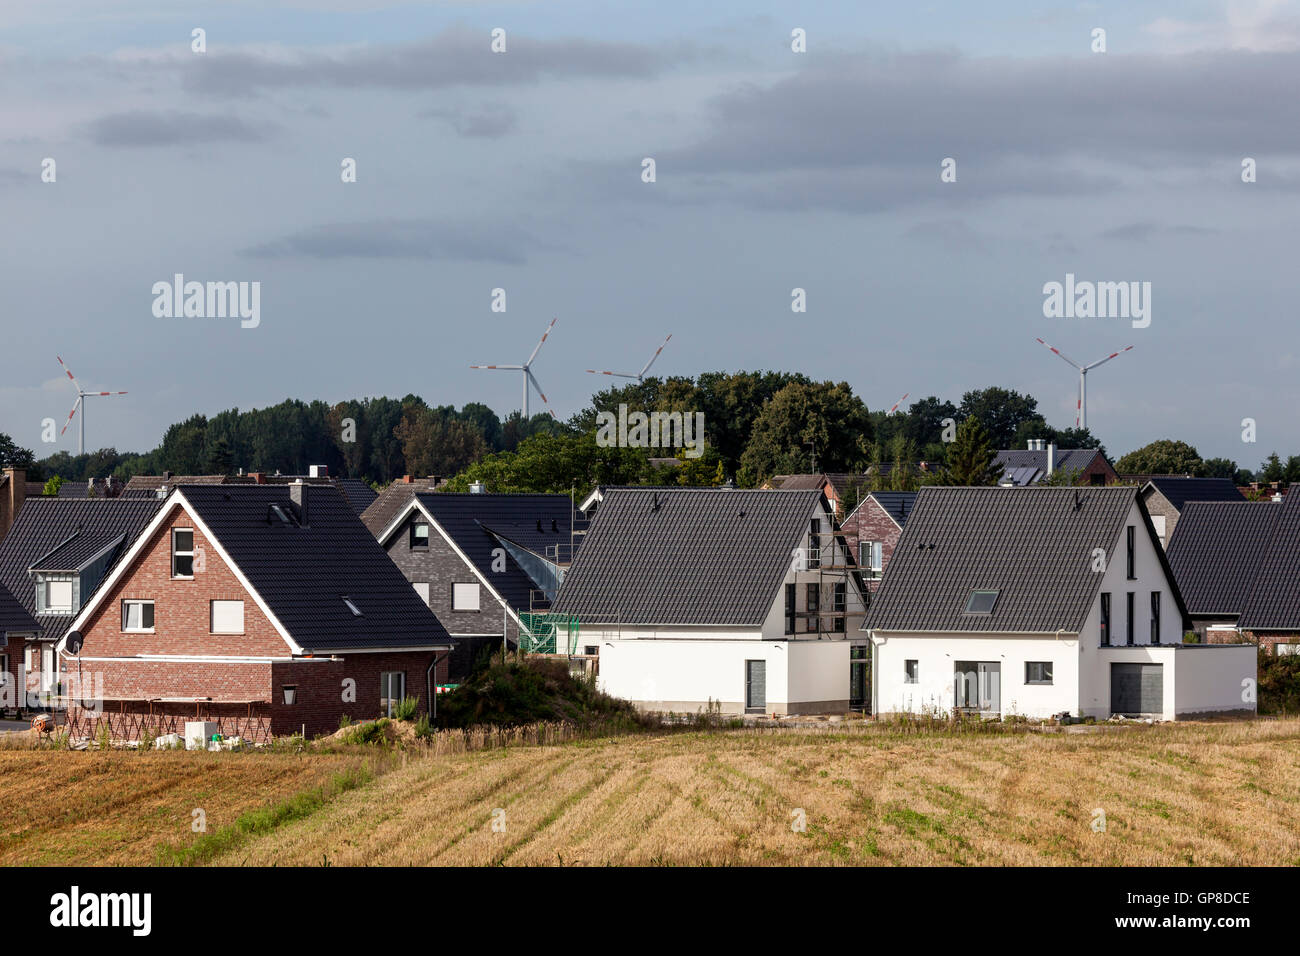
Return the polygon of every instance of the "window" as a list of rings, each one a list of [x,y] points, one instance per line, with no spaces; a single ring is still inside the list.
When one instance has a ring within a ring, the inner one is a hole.
[[[381,683],[380,692],[380,710],[383,716],[393,717],[398,704],[405,695],[405,672],[382,672],[380,676]]]
[[[122,612],[122,631],[127,632],[150,632],[154,630],[155,616],[155,606],[153,600],[123,600],[121,604]]]
[[[873,579],[881,577],[883,569],[883,553],[882,542],[876,541],[861,541],[859,545],[859,562],[863,570],[867,572],[867,576]]]
[[[596,657],[599,653],[599,649],[598,645],[586,645],[584,648],[584,655],[591,657]]]
[[[48,613],[71,613],[73,609],[73,582],[69,580],[46,580],[44,584],[44,610]]]
[[[915,659],[905,660],[905,672],[904,683],[914,684],[919,682],[919,661]]]
[[[210,632],[214,634],[244,634],[244,602],[240,600],[211,600],[210,605]]]
[[[1111,642],[1111,593],[1102,593],[1100,607],[1100,646],[1109,646]]]
[[[172,532],[172,578],[192,578],[194,570],[194,534],[192,529],[175,528]]]
[[[1135,551],[1136,531],[1134,526],[1128,526],[1126,530],[1126,573],[1127,579],[1132,580],[1136,578],[1135,567]]]
[[[1150,644],[1160,644],[1160,624],[1161,602],[1161,593],[1154,590],[1151,594]]]
[[[427,582],[413,582],[414,589],[427,607],[429,605],[430,597],[430,584]]]
[[[291,706],[296,703],[297,685],[282,685],[282,695],[283,703],[287,706]]]
[[[429,543],[429,527],[428,523],[421,521],[415,521],[410,527],[410,538],[409,542],[412,549],[427,548]]]
[[[815,583],[805,584],[806,598],[806,633],[820,633],[820,622],[819,618],[820,608],[820,598],[819,585]]]
[[[1025,662],[1025,684],[1053,684],[1053,662]]]
[[[269,506],[271,512],[282,525],[290,525],[290,519],[287,513],[279,503],[273,503]]]
[[[991,614],[1000,592],[996,590],[973,590],[970,595],[964,613],[969,614],[986,615]]]
[[[342,596],[342,600],[349,611],[356,617],[362,616],[362,612],[358,605],[349,596]]]
[[[837,614],[843,614],[846,610],[846,585],[843,583],[835,583],[833,586],[833,604],[832,609]],[[833,632],[838,633],[844,632],[845,628],[845,620],[842,616],[834,618]]]
[[[476,612],[480,611],[480,587],[478,583],[454,583],[452,587],[452,611]]]
[[[1151,515],[1151,519],[1162,547],[1166,545],[1166,517],[1163,515]]]
[[[810,546],[808,554],[808,567],[812,569],[820,568],[820,550],[821,520],[817,518],[812,518],[810,524]]]
[[[1134,621],[1134,592],[1127,592],[1126,597],[1126,644],[1131,645],[1135,644]]]
[[[796,613],[797,585],[793,583],[788,583],[785,587],[785,634],[794,634],[796,626]]]

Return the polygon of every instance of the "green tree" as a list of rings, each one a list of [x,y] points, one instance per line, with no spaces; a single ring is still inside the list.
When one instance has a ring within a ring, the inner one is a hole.
[[[7,434],[0,433],[0,467],[8,467],[25,469],[30,471],[35,465],[35,457],[32,451],[21,447]]]
[[[1202,460],[1195,448],[1184,442],[1166,439],[1153,442],[1125,455],[1115,463],[1115,470],[1122,474],[1200,474]]]
[[[848,384],[827,382],[812,384],[792,382],[774,395],[755,420],[752,433],[741,460],[742,465],[761,478],[784,473],[804,473],[812,470],[812,458],[815,451],[818,471],[859,471],[866,462],[872,435],[870,415],[862,401],[854,396]]]
[[[1199,476],[1203,477],[1224,478],[1235,481],[1240,470],[1235,462],[1222,457],[1203,460]]]
[[[960,417],[974,417],[979,419],[995,449],[1012,449],[1018,429],[1027,422],[1046,424],[1037,410],[1037,401],[1033,397],[999,387],[990,387],[980,390],[967,391],[963,396],[959,409]]]
[[[991,437],[979,418],[973,416],[966,419],[958,426],[954,442],[950,445],[947,456],[947,466],[943,474],[944,484],[963,486],[995,485],[1002,474],[1003,466],[996,461],[996,448],[992,442]]]
[[[64,483],[64,479],[60,475],[55,475],[43,484],[42,496],[57,496],[61,487]]]

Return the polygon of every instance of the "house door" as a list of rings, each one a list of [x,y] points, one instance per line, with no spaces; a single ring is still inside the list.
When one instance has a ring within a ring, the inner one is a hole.
[[[954,665],[954,707],[966,712],[992,716],[1000,715],[1000,662],[989,662],[957,661]]]
[[[1158,715],[1163,713],[1163,665],[1144,663],[1111,663],[1111,713],[1129,716],[1153,714]]]
[[[762,713],[766,711],[765,660],[746,660],[745,665],[745,678],[746,682],[745,705],[747,712]]]
[[[864,645],[850,647],[850,680],[849,703],[850,709],[859,710],[865,710],[869,705],[867,698],[869,682],[868,677],[868,648]]]

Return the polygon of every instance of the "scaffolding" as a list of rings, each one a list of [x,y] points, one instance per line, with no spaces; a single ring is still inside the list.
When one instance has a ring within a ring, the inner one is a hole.
[[[530,654],[564,655],[572,657],[576,655],[580,632],[580,622],[577,615],[564,614],[542,611],[519,614],[522,625],[519,638],[520,651]]]

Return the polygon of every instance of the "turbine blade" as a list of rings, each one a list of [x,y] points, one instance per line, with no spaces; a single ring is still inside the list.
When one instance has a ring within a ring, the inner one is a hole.
[[[537,346],[524,364],[525,368],[531,364],[549,335],[551,330],[558,320],[553,318],[540,340]]]
[[[1085,367],[1084,371],[1093,369],[1130,350],[1134,347],[1130,345],[1116,352],[1112,353],[1104,358]]]
[[[651,358],[645,365],[637,376],[638,380],[643,377],[662,352],[672,337],[670,333],[665,341],[656,351]]]
[[[536,379],[533,375],[530,370],[525,369],[526,374],[529,381],[543,401],[543,403],[549,407],[549,403],[545,395]]]
[[[73,408],[68,417],[63,428],[60,432],[60,437],[64,434],[71,423],[82,401],[80,395],[74,404]]]
[[[471,365],[470,368],[475,369],[487,369],[510,370],[520,370],[524,368],[523,366],[515,365]]]
[[[904,394],[889,410],[886,415],[893,414],[899,408],[903,401],[907,398],[910,392]]]
[[[63,361],[60,356],[56,355],[59,363],[71,381],[77,386],[79,391],[81,391],[79,385],[70,370]]]
[[[1056,348],[1047,343],[1040,338],[1036,338],[1036,340],[1076,369],[1082,368],[1075,362],[1066,356]]]
[[[613,372],[614,371],[604,371],[587,369],[586,371],[592,374],[621,377],[632,379],[636,379],[638,376],[633,374]]]

